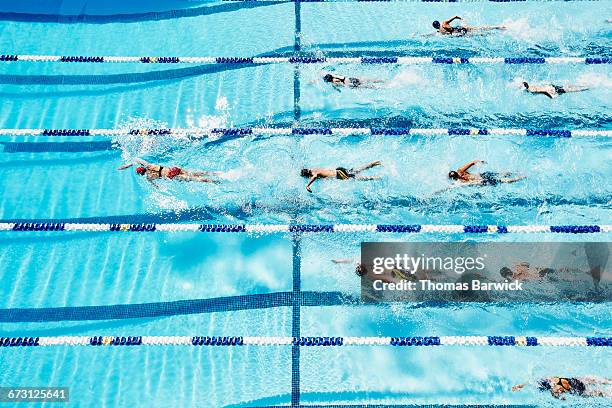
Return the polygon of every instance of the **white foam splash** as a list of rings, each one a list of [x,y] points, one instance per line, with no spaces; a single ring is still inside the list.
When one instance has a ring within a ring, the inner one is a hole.
[[[156,190],[151,192],[150,196],[151,202],[154,207],[155,211],[163,210],[167,210],[172,211],[176,213],[189,209],[189,204],[187,201],[179,199],[166,191]]]
[[[606,74],[602,73],[588,72],[590,73],[584,73],[577,77],[575,81],[576,85],[589,87],[612,88],[612,78]]]
[[[548,25],[534,27],[530,26],[527,18],[520,18],[515,20],[507,19],[503,21],[502,25],[508,29],[504,32],[515,38],[520,40],[533,42],[541,40],[558,41],[561,39],[562,34],[562,30],[558,28],[559,26],[553,18]]]
[[[120,128],[125,129],[125,133],[114,137],[113,142],[118,144],[122,152],[122,157],[125,162],[131,162],[136,158],[149,155],[159,155],[165,153],[171,148],[177,146],[177,144],[186,142],[185,136],[179,135],[152,135],[130,134],[128,132],[133,129],[160,129],[167,128],[168,124],[162,121],[158,121],[144,117],[130,117],[128,120],[121,124]]]
[[[424,79],[421,77],[420,72],[416,68],[410,67],[401,70],[389,83],[389,87],[397,87],[412,86],[419,85],[424,83]]]

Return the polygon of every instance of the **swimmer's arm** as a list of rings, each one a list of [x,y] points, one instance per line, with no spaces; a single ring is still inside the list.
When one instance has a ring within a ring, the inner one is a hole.
[[[458,173],[464,173],[473,166],[478,163],[482,163],[484,164],[485,162],[481,160],[473,160],[457,170]]]
[[[306,190],[311,193],[312,193],[312,191],[310,187],[318,177],[318,174],[314,174],[310,179],[307,185],[306,186]]]
[[[116,169],[118,170],[124,170],[133,166],[133,165],[131,162],[130,164],[126,164],[121,166]]]
[[[336,264],[350,264],[354,262],[354,260],[350,259],[332,259],[331,261]]]
[[[147,180],[154,188],[159,189],[159,185],[156,183],[155,183],[153,179],[149,178],[147,178]]]
[[[453,17],[445,21],[444,24],[449,24],[455,20],[457,19],[462,20],[462,18],[461,17],[456,15],[456,16]]]
[[[521,383],[523,384],[518,384],[513,386],[512,389],[513,392],[519,391],[527,385],[527,383]]]

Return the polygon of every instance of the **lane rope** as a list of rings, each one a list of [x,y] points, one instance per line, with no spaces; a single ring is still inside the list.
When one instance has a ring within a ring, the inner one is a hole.
[[[429,63],[438,64],[577,64],[597,65],[612,63],[612,57],[600,56],[576,57],[537,57],[519,56],[497,57],[468,57],[470,58],[448,56],[424,57],[413,56],[383,57],[364,56],[360,57],[328,57],[299,55],[287,57],[233,57],[173,56],[114,56],[52,55],[22,54],[0,54],[0,62],[45,62],[68,63],[132,63],[155,64],[236,64],[244,65],[255,64],[280,64],[284,63],[297,64],[330,64],[334,63],[369,64],[397,64],[401,65]]]
[[[258,235],[281,233],[354,233],[367,232],[390,233],[455,233],[478,234],[533,233],[552,233],[573,234],[606,233],[612,232],[612,225],[449,225],[393,224],[300,224],[296,225],[284,224],[203,224],[185,223],[135,224],[71,223],[27,222],[0,222],[0,231],[13,232],[43,231],[54,232],[75,232],[79,231],[96,232],[199,232],[222,233],[248,233]]]
[[[26,129],[8,128],[0,129],[0,135],[15,136],[116,136],[126,135],[157,136],[175,135],[196,138],[259,135],[294,135],[298,136],[321,135],[347,136],[352,135],[369,135],[373,136],[396,135],[426,136],[447,135],[485,136],[492,135],[529,136],[538,136],[564,138],[575,137],[612,137],[612,130],[578,129],[500,128],[390,128],[381,127],[363,128],[303,127],[238,127],[234,128],[144,128],[136,129],[126,128],[58,129]]]
[[[49,337],[0,337],[0,349],[20,347],[73,346],[234,346],[280,346],[295,345],[303,347],[316,346],[330,347],[349,346],[388,346],[401,347],[442,346],[521,346],[530,347],[539,346],[562,347],[612,347],[612,337],[554,337],[514,336],[421,336],[399,337],[286,337],[210,336],[56,336]]]

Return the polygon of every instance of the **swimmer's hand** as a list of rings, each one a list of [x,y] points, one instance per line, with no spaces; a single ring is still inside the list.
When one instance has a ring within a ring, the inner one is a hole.
[[[306,190],[310,193],[312,193],[312,191],[310,187],[308,186],[306,186]]]

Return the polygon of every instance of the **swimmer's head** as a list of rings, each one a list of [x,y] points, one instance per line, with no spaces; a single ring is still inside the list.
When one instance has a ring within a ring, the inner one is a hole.
[[[459,179],[459,175],[457,171],[451,170],[453,171],[449,171],[448,176],[451,179],[455,180]]]
[[[323,78],[324,81],[327,82],[333,82],[333,80],[334,78],[332,74],[326,74]]]
[[[356,267],[355,272],[359,277],[363,276],[367,274],[367,270],[365,266],[360,263]]]
[[[311,177],[312,175],[312,171],[309,169],[304,168],[304,169],[301,170],[301,176],[304,177]]]
[[[523,84],[523,85],[527,90],[529,87],[529,86],[528,82],[524,81]]]
[[[434,22],[433,20],[432,26],[437,30],[441,29],[440,28],[440,22],[436,20]]]
[[[143,167],[137,167],[136,169],[136,173],[140,175],[144,175],[146,173],[146,169]]]
[[[512,270],[510,268],[506,267],[502,267],[500,270],[500,274],[504,279],[508,279],[512,278],[513,274]]]

